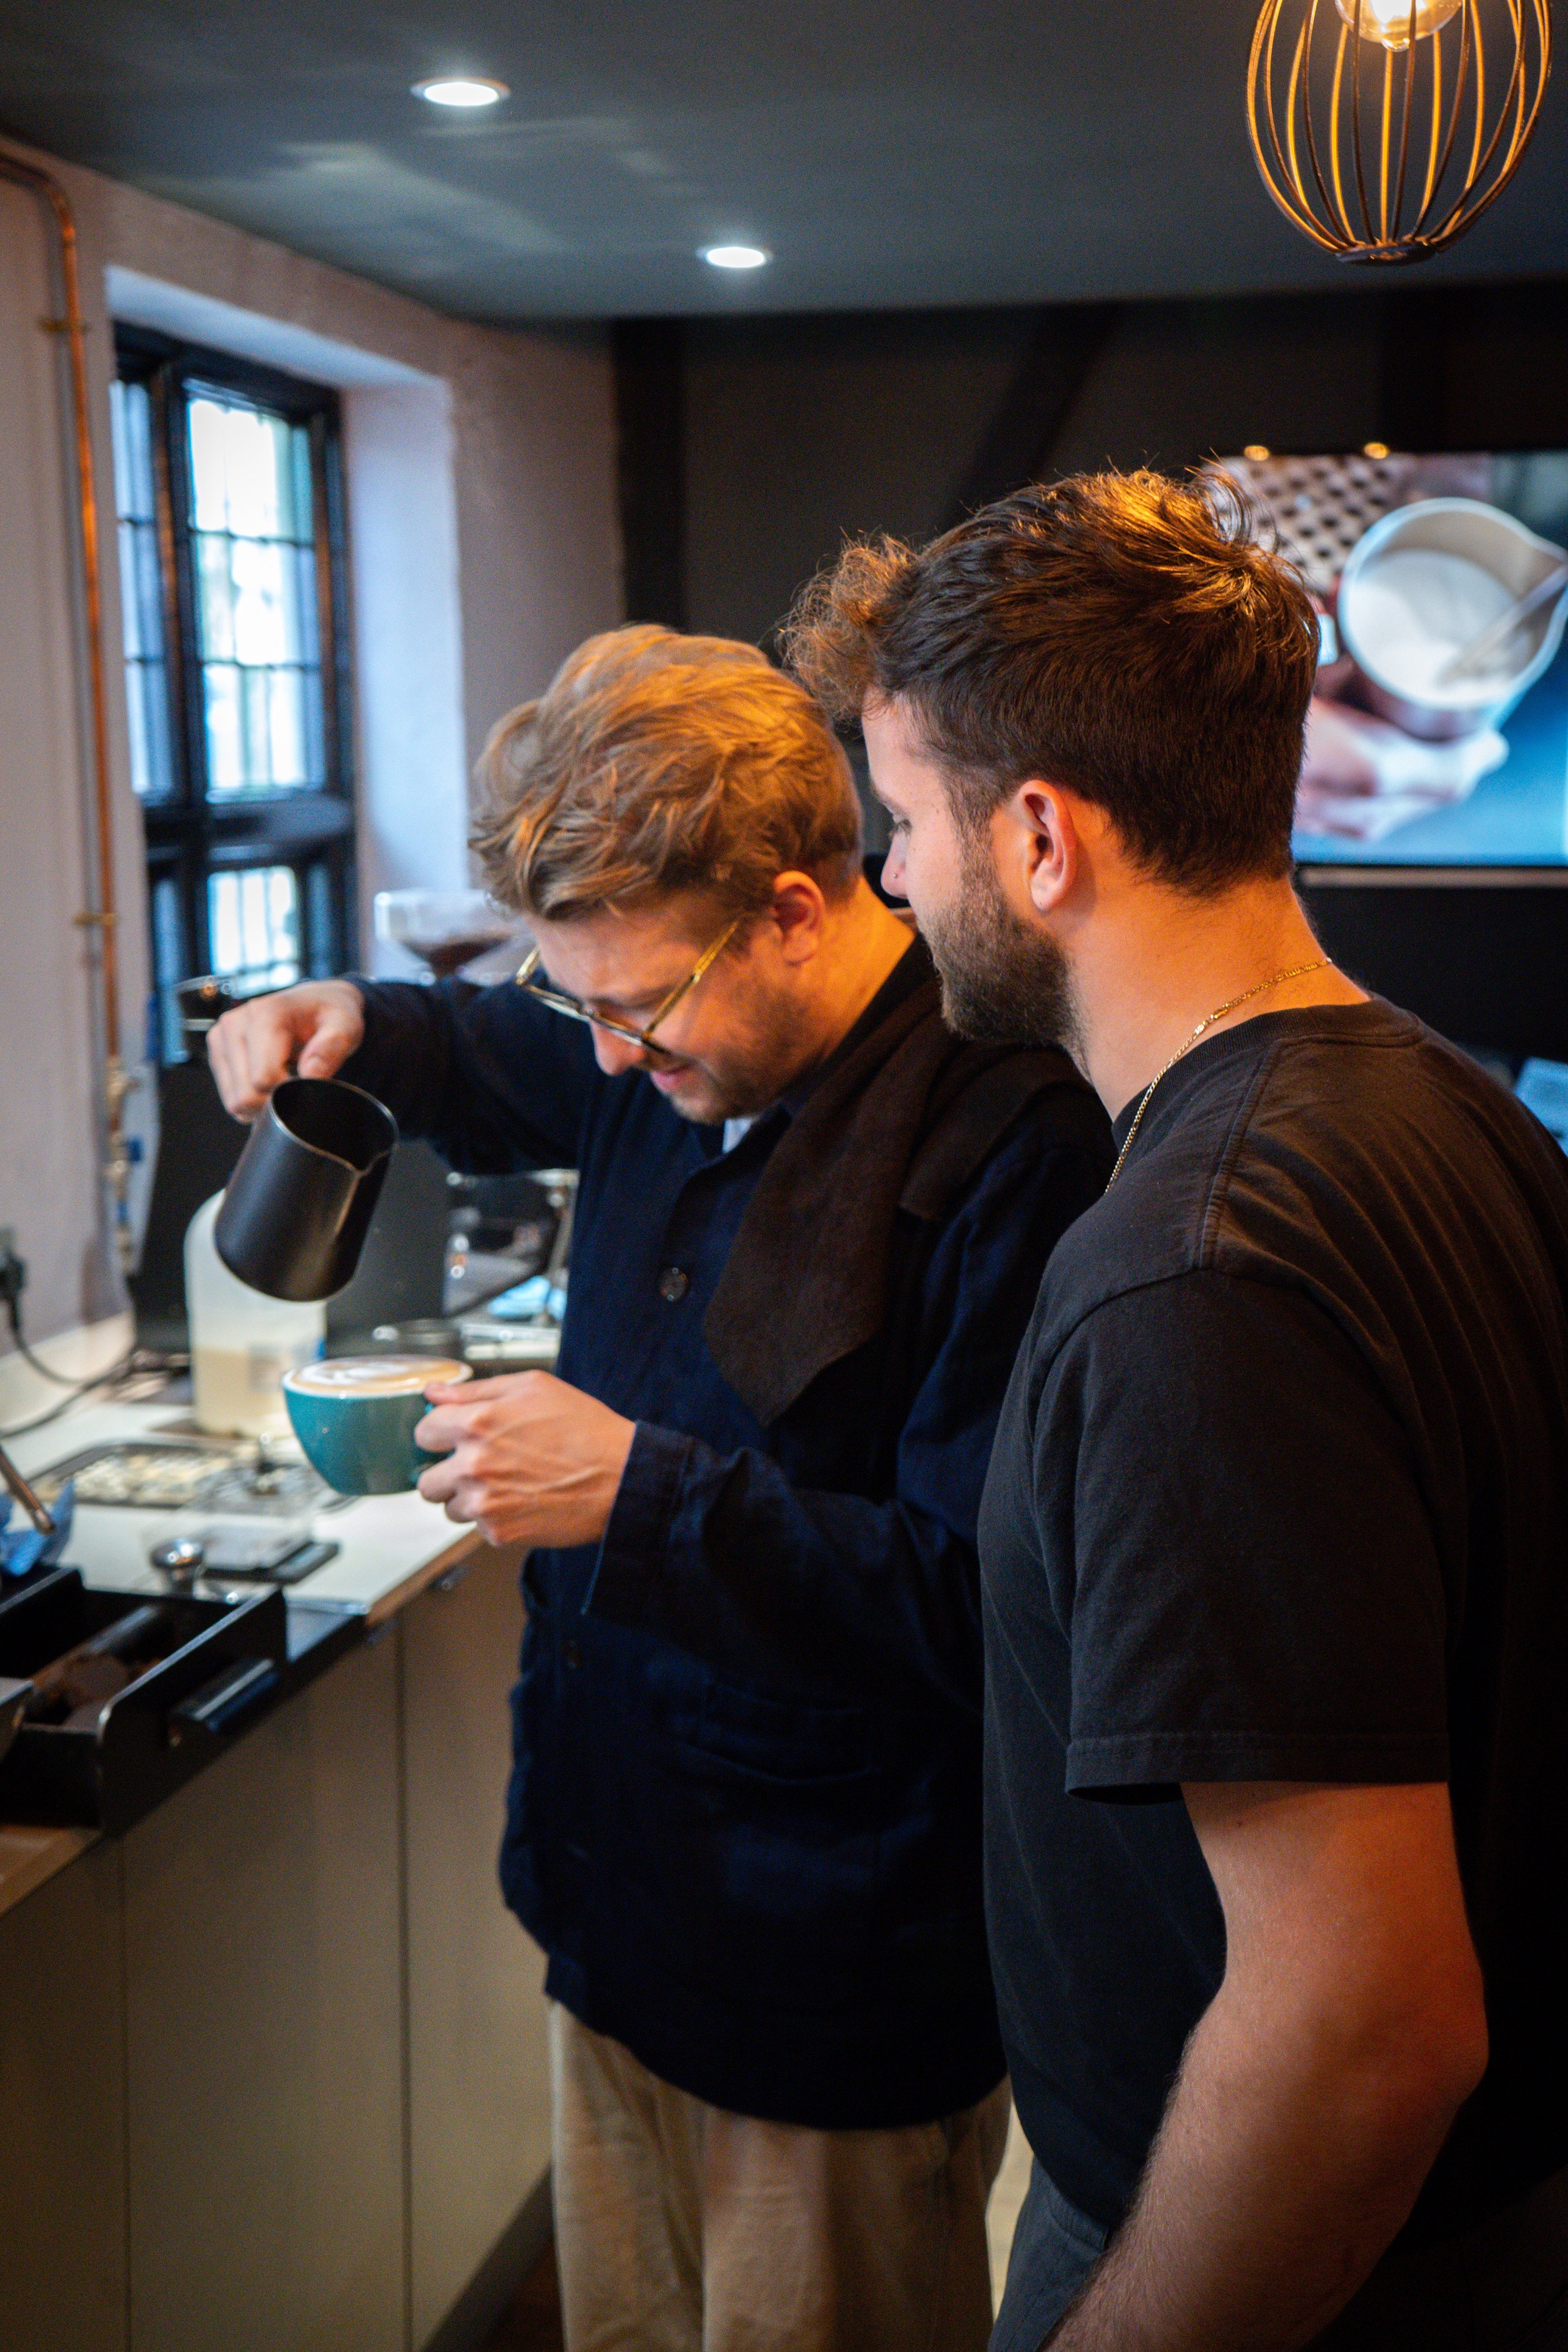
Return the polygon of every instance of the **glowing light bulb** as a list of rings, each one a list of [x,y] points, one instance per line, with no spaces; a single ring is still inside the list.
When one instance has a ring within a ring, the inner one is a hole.
[[[1362,38],[1375,41],[1391,51],[1401,52],[1410,46],[1412,11],[1408,0],[1360,0],[1360,28]],[[1458,13],[1464,0],[1415,0],[1414,31],[1417,40],[1436,33]],[[1352,30],[1356,29],[1358,0],[1335,0],[1339,15]]]
[[[700,257],[710,266],[720,269],[745,271],[765,266],[772,257],[766,249],[740,244],[718,245],[702,249]]]
[[[437,106],[461,109],[478,109],[493,105],[510,94],[506,83],[489,78],[438,78],[414,84],[412,93]]]

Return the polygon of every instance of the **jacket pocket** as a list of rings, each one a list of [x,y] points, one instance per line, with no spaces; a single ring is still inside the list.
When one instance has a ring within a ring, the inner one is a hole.
[[[871,1997],[872,1927],[878,1875],[883,1776],[870,1759],[869,1722],[861,1709],[801,1704],[709,1683],[700,1697],[678,1713],[648,1756],[637,1846],[647,1906],[661,1926],[667,1965],[685,1983],[735,2004],[819,2012],[859,2005]]]

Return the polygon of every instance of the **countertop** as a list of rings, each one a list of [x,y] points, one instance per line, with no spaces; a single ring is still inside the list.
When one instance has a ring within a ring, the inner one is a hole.
[[[288,1592],[308,1611],[363,1619],[367,1630],[384,1621],[479,1548],[477,1532],[448,1521],[441,1508],[411,1493],[335,1503],[311,1518],[311,1534],[339,1545],[339,1555]],[[163,1592],[167,1585],[147,1559],[150,1541],[186,1519],[195,1522],[216,1516],[198,1509],[184,1513],[79,1504],[64,1565],[78,1567],[89,1584],[132,1592]],[[85,1404],[33,1434],[12,1441],[8,1449],[22,1473],[31,1476],[90,1446],[108,1442],[168,1437],[177,1429],[189,1430],[188,1408],[155,1399],[151,1402]],[[78,1857],[100,1834],[95,1831],[0,1824],[0,1915]]]

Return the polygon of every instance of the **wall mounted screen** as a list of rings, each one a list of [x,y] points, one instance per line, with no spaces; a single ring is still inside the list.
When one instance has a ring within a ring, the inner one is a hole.
[[[1248,456],[1220,461],[1257,499],[1307,581],[1319,609],[1322,651],[1297,805],[1296,856],[1306,866],[1568,870],[1568,453],[1408,455]]]

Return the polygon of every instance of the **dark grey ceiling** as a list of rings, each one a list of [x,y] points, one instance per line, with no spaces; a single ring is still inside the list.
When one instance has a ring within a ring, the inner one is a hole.
[[[470,317],[492,319],[997,302],[1279,289],[1342,283],[1344,266],[1321,257],[1272,209],[1251,164],[1241,118],[1244,70],[1255,0],[804,0],[769,9],[752,0],[258,0],[221,12],[205,0],[0,0],[0,130]],[[1568,268],[1568,91],[1557,87],[1518,180],[1470,238],[1424,273],[1465,278],[1541,273]],[[420,76],[464,69],[506,79],[512,98],[486,116],[444,117],[408,94]],[[722,278],[696,257],[700,246],[738,236],[773,248],[773,267],[744,280]]]

